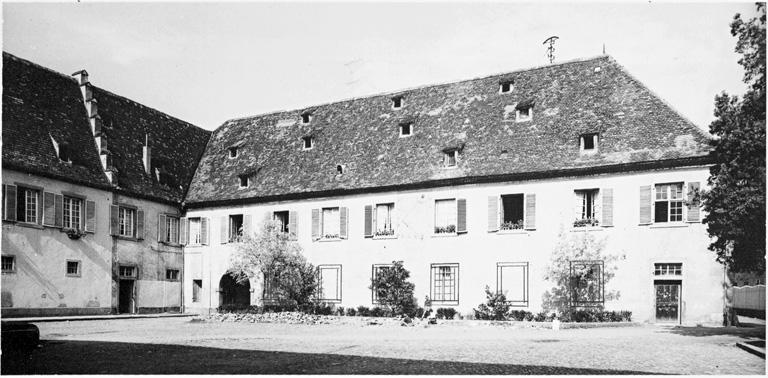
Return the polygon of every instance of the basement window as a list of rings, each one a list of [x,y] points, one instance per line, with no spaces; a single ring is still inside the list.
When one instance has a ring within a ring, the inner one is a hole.
[[[583,153],[594,153],[598,151],[599,134],[595,133],[591,133],[589,134],[584,134],[580,136],[580,151]]]
[[[249,177],[246,175],[240,175],[239,178],[239,187],[242,188],[247,188],[249,185]]]
[[[514,87],[514,82],[512,81],[502,81],[504,82],[500,82],[500,87],[499,92],[502,93],[511,93]]]
[[[412,124],[410,123],[403,123],[401,124],[400,125],[400,137],[404,137],[412,135]]]
[[[231,147],[227,150],[229,150],[229,158],[236,158],[238,155],[238,148],[236,147]]]
[[[307,136],[302,138],[303,142],[303,149],[306,150],[312,149],[314,145],[314,138],[310,136]]]
[[[301,113],[301,118],[302,124],[308,124],[312,121],[311,120],[312,117],[310,113],[303,113],[302,115]]]
[[[394,109],[398,109],[402,108],[403,104],[403,97],[401,96],[396,97],[392,98],[392,108]]]

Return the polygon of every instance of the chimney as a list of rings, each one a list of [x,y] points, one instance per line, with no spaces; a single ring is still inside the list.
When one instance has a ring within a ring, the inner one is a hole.
[[[87,108],[89,118],[93,118],[97,116],[98,114],[98,101],[94,98],[92,98],[92,99],[86,102],[86,110]]]
[[[89,73],[85,70],[81,70],[72,74],[72,76],[76,78],[78,82],[78,84],[82,86],[83,85],[89,83],[88,74]]]
[[[143,147],[143,160],[145,171],[146,173],[151,175],[151,157],[150,138],[149,134],[145,134],[145,144]]]

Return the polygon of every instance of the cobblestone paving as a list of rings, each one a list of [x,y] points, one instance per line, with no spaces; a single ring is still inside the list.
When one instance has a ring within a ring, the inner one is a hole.
[[[39,323],[44,347],[35,351],[25,367],[3,361],[2,373],[50,373],[111,374],[172,373],[180,374],[231,373],[263,374],[267,373],[388,374],[620,374],[624,373],[699,374],[765,374],[765,361],[736,347],[734,343],[750,338],[765,337],[765,328],[740,329],[644,326],[617,328],[571,329],[558,331],[469,324],[441,324],[434,326],[401,327],[393,323],[368,326],[366,321],[316,325],[288,324],[196,322],[181,318]]]

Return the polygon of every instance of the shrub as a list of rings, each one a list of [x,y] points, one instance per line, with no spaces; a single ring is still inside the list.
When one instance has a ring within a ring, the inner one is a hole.
[[[533,314],[530,312],[523,310],[511,310],[507,315],[507,319],[511,320],[522,321],[528,319],[533,319]]]
[[[440,319],[453,319],[454,317],[457,313],[456,309],[452,308],[438,308],[436,311],[436,317]]]
[[[370,316],[375,317],[390,317],[394,315],[392,311],[390,309],[377,306],[374,306],[370,311]]]
[[[543,322],[547,320],[547,313],[542,311],[542,312],[537,313],[534,317],[533,320],[537,322]]]
[[[605,311],[598,309],[576,309],[562,314],[561,319],[567,322],[614,322],[631,321],[631,311]]]
[[[379,303],[388,309],[387,313],[391,315],[398,315],[411,313],[417,306],[417,302],[413,294],[415,286],[413,283],[409,282],[410,272],[404,268],[402,261],[393,261],[391,266],[383,267],[377,273],[371,280],[370,289],[376,292]]]
[[[344,316],[345,314],[345,308],[340,306],[341,307],[336,308],[335,314],[338,316]]]
[[[357,311],[356,310],[356,309],[351,307],[346,309],[346,316],[356,316]]]
[[[371,312],[369,308],[361,305],[362,306],[358,306],[357,311],[358,316],[371,316]]]
[[[491,292],[490,288],[486,285],[485,289],[486,297],[486,303],[480,304],[477,309],[474,309],[475,317],[484,320],[504,320],[505,316],[509,309],[509,306],[503,293],[497,293]]]

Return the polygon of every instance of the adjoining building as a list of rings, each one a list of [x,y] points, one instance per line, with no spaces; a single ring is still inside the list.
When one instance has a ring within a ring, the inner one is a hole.
[[[609,56],[602,56],[458,82],[424,87],[293,110],[230,120],[213,132],[186,196],[186,217],[181,219],[185,259],[185,310],[204,313],[224,304],[262,304],[263,277],[255,277],[245,284],[237,284],[228,273],[229,257],[242,232],[253,233],[265,219],[277,219],[318,268],[322,301],[346,307],[377,304],[369,285],[373,274],[394,260],[403,260],[416,286],[417,298],[430,297],[435,307],[453,307],[465,314],[485,300],[485,285],[505,292],[512,305],[532,312],[541,310],[542,294],[553,286],[544,280],[544,271],[559,238],[577,239],[587,233],[605,242],[605,252],[624,257],[607,289],[619,291],[619,298],[605,303],[608,309],[632,311],[634,320],[654,322],[716,322],[722,307],[722,269],[707,251],[708,240],[700,209],[691,194],[705,185],[711,160],[707,136],[639,82]]]
[[[128,313],[180,310],[183,255],[178,239],[181,204],[197,163],[210,136],[210,132],[92,85],[85,70],[70,76],[56,72],[4,52],[3,56],[2,249],[2,316]]]

